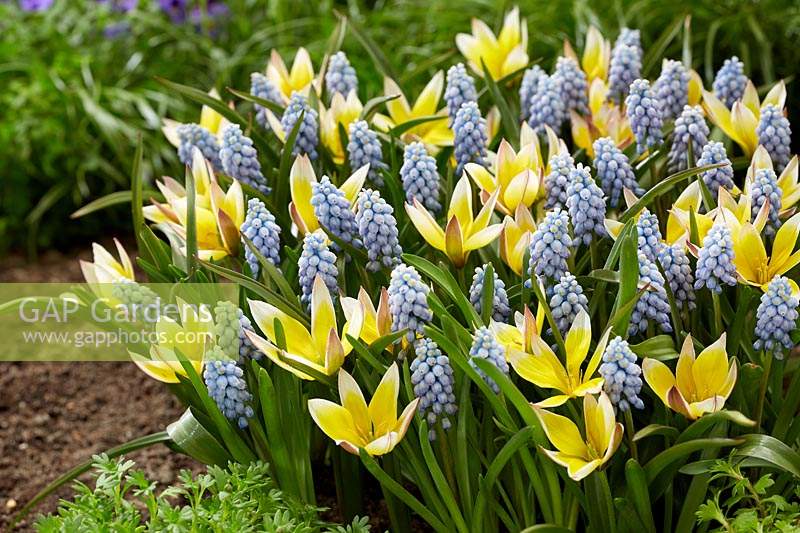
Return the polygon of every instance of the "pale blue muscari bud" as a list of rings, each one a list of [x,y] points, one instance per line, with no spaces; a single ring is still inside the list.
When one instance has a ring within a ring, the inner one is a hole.
[[[661,73],[654,85],[654,90],[656,97],[661,102],[662,116],[665,120],[676,118],[682,111],[688,100],[688,88],[690,79],[687,71],[683,64],[679,61],[673,60],[667,60],[663,63]]]
[[[422,282],[421,278],[415,268],[401,263],[393,269],[388,290],[390,311],[392,318],[392,331],[408,330],[406,337],[408,341],[413,341],[417,334],[422,335],[424,325],[431,321],[433,315],[428,305],[427,298],[430,288]]]
[[[768,152],[777,172],[782,172],[788,163],[791,157],[791,129],[789,121],[786,117],[781,108],[771,104],[764,107],[761,111],[760,119],[756,131],[758,138],[758,143],[763,146]]]
[[[229,176],[267,195],[271,191],[261,170],[261,166],[252,139],[244,135],[239,124],[228,124],[222,131],[222,141],[219,155],[223,171]]]
[[[441,422],[442,429],[446,430],[451,427],[450,418],[458,411],[454,389],[455,380],[448,356],[444,355],[435,342],[426,338],[421,338],[415,344],[415,350],[416,356],[409,367],[415,397],[420,398],[419,409],[420,415],[424,416],[429,426],[429,440],[435,440],[436,432],[433,427],[437,422]]]
[[[480,109],[475,101],[466,101],[460,108],[453,123],[454,139],[454,156],[457,162],[456,176],[460,177],[464,168],[467,163],[476,163],[480,165],[485,165],[486,148],[488,140],[485,120],[481,115]]]
[[[329,248],[324,232],[320,230],[305,235],[303,242],[302,252],[298,262],[298,276],[301,289],[301,302],[306,306],[310,305],[312,291],[315,278],[319,273],[333,298],[338,292],[338,285],[337,281],[338,271],[336,265],[337,257]]]
[[[643,252],[650,261],[655,261],[657,257],[658,251],[662,238],[659,226],[659,221],[656,215],[652,213],[644,207],[636,223],[638,239],[637,246],[639,251]]]
[[[582,242],[586,245],[590,244],[593,239],[593,235],[600,237],[606,235],[604,223],[606,212],[606,206],[603,191],[596,184],[590,173],[590,168],[580,163],[570,172],[567,190],[567,205],[574,236],[574,246],[578,246]]]
[[[493,272],[493,280],[492,319],[498,322],[506,323],[511,311],[507,294],[505,288],[505,284],[499,277],[496,271]],[[473,307],[479,315],[482,313],[482,300],[484,287],[485,271],[487,265],[475,268],[474,274],[471,286],[469,290],[469,300]]]
[[[239,308],[237,314],[239,321],[239,363],[243,363],[250,359],[260,360],[263,355],[261,351],[256,348],[245,332],[247,331],[254,332],[251,321]]]
[[[220,160],[220,146],[216,137],[205,128],[197,124],[181,124],[175,129],[179,142],[178,153],[179,159],[183,164],[191,166],[193,158],[193,150],[195,147],[199,149],[205,159],[209,161],[212,167],[216,170],[222,170],[222,163]]]
[[[603,191],[609,199],[609,205],[614,208],[619,207],[624,188],[628,188],[638,196],[644,195],[644,189],[639,186],[628,158],[616,145],[610,137],[602,137],[593,143],[595,171]]]
[[[644,405],[639,396],[643,383],[641,378],[642,370],[635,355],[625,340],[618,336],[610,340],[602,357],[602,363],[599,368],[599,373],[604,379],[603,388],[612,403],[622,411],[628,411],[632,406],[638,409],[643,409]]]
[[[568,152],[554,154],[550,157],[549,162],[550,171],[545,177],[544,182],[546,194],[545,201],[545,209],[552,209],[556,207],[566,208],[567,198],[567,187],[569,183],[570,173],[575,169],[574,160]]]
[[[216,343],[226,357],[230,359],[235,359],[239,354],[240,344],[239,329],[240,331],[239,310],[237,306],[231,302],[225,301],[218,301],[214,309],[214,331],[216,338]]]
[[[444,96],[446,102],[451,128],[455,121],[457,114],[463,103],[468,102],[478,102],[477,93],[474,80],[467,72],[466,68],[461,62],[449,68],[447,72],[447,81]]]
[[[358,234],[358,227],[355,220],[355,215],[348,200],[342,191],[332,184],[328,176],[323,176],[319,182],[313,182],[311,204],[319,223],[333,235],[339,239],[358,248],[362,248],[363,246]]]
[[[588,300],[575,276],[567,271],[561,278],[559,282],[553,288],[549,303],[554,320],[562,337],[566,335],[573,323],[581,308],[588,313]]]
[[[309,106],[305,97],[300,92],[294,92],[291,96],[290,100],[284,111],[281,121],[281,126],[286,136],[290,135],[302,114],[303,117],[302,122],[299,128],[292,151],[294,157],[305,153],[312,160],[316,160],[318,156],[317,148],[319,140],[318,112]]]
[[[397,223],[393,213],[393,207],[380,197],[379,192],[364,188],[359,194],[357,202],[358,207],[355,220],[358,227],[358,231],[369,258],[366,268],[369,272],[374,272],[384,268],[390,268],[399,263],[402,250],[398,240],[398,232]]]
[[[159,304],[159,296],[151,288],[128,279],[121,278],[112,282],[112,289],[111,293],[112,297],[118,300],[133,313],[137,310]]]
[[[350,168],[354,171],[362,167],[366,164],[370,165],[368,173],[368,179],[378,187],[382,187],[383,183],[382,170],[388,169],[388,165],[383,160],[380,140],[375,132],[369,129],[367,122],[362,120],[358,120],[350,124],[348,133],[349,137],[347,151],[348,149]]]
[[[716,74],[712,87],[714,93],[725,105],[729,109],[733,106],[734,102],[742,98],[746,88],[747,78],[744,72],[744,65],[737,56],[733,56],[729,59],[726,59],[721,67]]]
[[[709,129],[704,118],[702,108],[698,106],[692,106],[686,105],[675,122],[672,137],[672,144],[668,156],[668,167],[672,172],[688,169],[689,144],[691,143],[693,157],[697,160],[703,148],[708,141]]]
[[[634,335],[638,332],[645,333],[651,321],[664,332],[671,332],[672,328],[669,317],[670,307],[666,291],[664,285],[665,281],[654,262],[649,259],[643,252],[639,250],[638,254],[639,266],[639,286],[649,285],[648,289],[644,291],[637,301],[631,315],[628,335]]]
[[[259,253],[272,264],[277,266],[280,262],[280,236],[281,228],[275,223],[275,217],[271,214],[262,201],[256,198],[251,198],[248,202],[248,207],[245,219],[240,229],[242,236],[250,240]],[[260,264],[258,258],[248,245],[243,242],[246,261],[254,278],[257,278],[260,270]]]
[[[756,315],[757,321],[754,332],[756,339],[753,346],[755,350],[763,350],[768,353],[772,353],[777,359],[783,359],[785,351],[793,348],[794,344],[790,334],[796,329],[798,314],[798,298],[792,294],[792,287],[788,279],[782,276],[776,276],[770,282],[765,293],[761,296]]]
[[[723,285],[735,286],[737,282],[736,275],[736,268],[733,262],[735,257],[733,248],[733,244],[730,229],[722,222],[716,222],[703,240],[703,245],[700,250],[696,268],[694,288],[699,289],[705,287],[717,294],[722,292]]]
[[[241,429],[248,427],[248,421],[254,414],[251,406],[252,396],[247,389],[247,384],[244,378],[244,372],[236,363],[225,355],[219,346],[215,346],[206,354],[207,358],[203,375],[208,392],[226,418],[236,422]]]
[[[637,48],[624,44],[618,44],[614,49],[611,58],[608,78],[609,88],[609,99],[618,103],[622,102],[628,95],[629,88],[633,82],[641,76],[642,61],[641,54]]]
[[[643,51],[641,43],[641,37],[640,30],[623,27],[621,29],[612,51],[613,56],[613,50],[616,50],[619,46],[624,45],[632,47],[637,51],[640,58],[643,56]]]
[[[475,332],[474,340],[469,353],[470,356],[469,363],[496,394],[500,392],[499,385],[474,363],[475,359],[482,359],[487,360],[500,370],[504,374],[509,375],[509,366],[506,360],[505,353],[505,349],[498,343],[489,329],[485,327],[482,327]]]
[[[555,210],[548,211],[532,236],[529,251],[530,256],[528,274],[529,278],[534,274],[539,277],[548,289],[562,278],[568,270],[567,261],[570,255],[570,250],[573,241],[569,233],[569,218],[567,212],[555,207]],[[529,285],[530,279],[525,283]]]
[[[439,201],[440,187],[440,180],[435,159],[428,154],[423,143],[419,142],[413,142],[406,146],[404,153],[404,159],[400,174],[407,202],[412,204],[414,197],[430,211],[437,212],[441,210],[441,205]]]
[[[661,105],[654,92],[650,87],[649,81],[642,79],[637,79],[631,84],[628,95],[625,101],[627,118],[628,118],[636,140],[638,153],[641,154],[661,143],[663,138],[662,129],[663,122]]]
[[[250,94],[258,98],[269,101],[282,106],[283,102],[282,96],[280,92],[264,74],[257,72],[251,73],[251,81]],[[256,116],[256,120],[259,125],[265,128],[270,128],[267,118],[266,108],[255,103]]]
[[[695,295],[693,286],[694,278],[690,262],[683,246],[676,243],[671,246],[662,242],[658,249],[658,261],[663,269],[670,287],[671,292],[678,307],[688,310],[693,310],[695,307]]]
[[[781,225],[779,216],[782,206],[782,190],[779,185],[775,172],[769,168],[763,168],[755,171],[750,191],[749,192],[751,199],[751,215],[754,220],[764,204],[769,200],[769,210],[767,222],[763,230],[767,236],[772,236]]]
[[[700,175],[704,183],[712,194],[713,198],[717,198],[718,194],[719,188],[723,187],[729,191],[733,189],[734,185],[733,179],[734,175],[732,164],[728,157],[723,143],[715,141],[710,141],[704,146],[697,162],[697,166],[704,166],[716,164],[724,164],[724,166],[705,171]]]
[[[355,69],[351,65],[345,53],[340,51],[331,56],[325,76],[326,87],[329,97],[337,92],[346,97],[352,91],[357,91],[358,87],[358,81]]]
[[[586,75],[581,69],[575,59],[564,57],[559,57],[557,61],[556,67],[553,75],[553,79],[558,90],[561,95],[566,111],[575,110],[580,114],[585,115],[589,113],[588,102],[588,83]]]
[[[521,120],[527,121],[530,116],[531,100],[536,92],[541,78],[547,76],[543,69],[538,65],[534,65],[525,71],[519,91]]]
[[[531,98],[528,122],[531,128],[540,135],[544,135],[545,131],[545,126],[548,126],[556,132],[560,130],[562,125],[565,120],[567,115],[567,111],[562,100],[559,90],[553,78],[547,75],[540,77],[536,91]]]

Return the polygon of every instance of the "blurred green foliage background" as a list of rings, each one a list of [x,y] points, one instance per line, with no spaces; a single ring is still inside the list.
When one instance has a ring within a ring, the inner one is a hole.
[[[300,2],[289,0],[227,0],[228,14],[202,25],[175,23],[159,9],[158,0],[140,0],[135,10],[123,14],[93,0],[56,0],[52,8],[40,13],[24,13],[13,0],[0,3],[0,236],[0,250],[25,249],[32,255],[43,247],[71,248],[89,239],[125,230],[129,219],[125,204],[69,222],[69,215],[86,203],[111,192],[126,189],[137,135],[143,135],[147,177],[181,173],[175,152],[160,132],[160,119],[165,116],[187,121],[197,120],[197,107],[164,89],[153,77],[158,76],[202,89],[249,88],[249,73],[265,68],[271,48],[277,48],[289,63],[297,46],[307,46],[317,67],[340,14],[352,21],[342,45],[359,74],[362,101],[382,90],[382,77],[357,34],[376,42],[403,88],[412,93],[436,71],[460,60],[453,43],[456,32],[469,30],[470,18],[478,17],[499,28],[504,12],[517,3],[528,24],[531,59],[547,58],[543,66],[549,69],[566,38],[579,50],[588,25],[595,24],[613,41],[622,25],[641,29],[644,47],[663,50],[652,56],[682,58],[684,48],[692,51],[689,59],[707,86],[724,59],[736,54],[745,62],[747,73],[759,88],[781,78],[788,79],[790,120],[798,124],[796,83],[791,83],[800,66],[796,45],[800,32],[800,3],[789,0],[594,0],[561,0],[512,2],[425,0],[345,1]],[[645,63],[645,75],[655,77],[661,65]]]

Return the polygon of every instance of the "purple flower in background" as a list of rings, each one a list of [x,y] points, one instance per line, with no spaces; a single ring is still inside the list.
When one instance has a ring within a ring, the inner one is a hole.
[[[203,21],[203,13],[199,5],[192,7],[187,0],[159,0],[159,5],[162,11],[168,15],[174,23],[179,23],[188,22],[200,27]],[[223,17],[229,13],[229,9],[225,3],[221,1],[209,0],[206,6],[206,15],[208,19],[213,20]]]
[[[122,13],[126,13],[136,8],[139,0],[95,0],[100,4],[108,5],[114,11]]]
[[[186,19],[187,1],[185,0],[159,0],[159,5],[162,11],[166,13],[175,23],[181,23]]]
[[[22,10],[29,12],[40,12],[48,10],[53,4],[55,0],[19,0],[19,5]]]

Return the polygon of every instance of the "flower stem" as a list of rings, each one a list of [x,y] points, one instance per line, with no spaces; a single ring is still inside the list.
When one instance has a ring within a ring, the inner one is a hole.
[[[636,443],[634,440],[635,429],[632,417],[631,409],[630,408],[624,411],[624,416],[626,431],[628,435],[629,444],[631,452],[631,456],[638,461],[638,452]]]
[[[720,304],[719,294],[712,292],[713,313],[714,317],[714,334],[715,338],[719,338],[721,335],[723,330],[721,309]]]
[[[764,371],[761,382],[756,410],[756,422],[757,420],[756,428],[761,428],[766,393],[767,391],[772,364],[773,357],[771,352],[762,352],[762,357],[764,361],[763,367]]]

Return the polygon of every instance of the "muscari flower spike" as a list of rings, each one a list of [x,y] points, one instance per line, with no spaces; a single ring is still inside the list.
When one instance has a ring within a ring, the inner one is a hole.
[[[550,171],[545,177],[544,182],[546,194],[545,203],[545,209],[551,209],[557,207],[566,208],[567,196],[567,189],[571,173],[575,168],[574,160],[568,152],[565,151],[551,156],[548,164]]]
[[[641,35],[640,30],[622,27],[614,46],[614,50],[621,45],[632,47],[637,51],[640,57],[642,56],[643,52],[641,41]],[[613,56],[613,49],[612,51],[612,58]]]
[[[437,212],[441,210],[439,199],[440,178],[437,169],[436,160],[428,154],[423,143],[414,141],[405,147],[403,164],[400,170],[400,175],[405,193],[407,203],[413,203],[414,198],[421,202],[427,209],[433,212]]]
[[[460,108],[453,123],[454,139],[454,156],[457,162],[455,177],[460,177],[466,164],[473,162],[481,165],[485,165],[486,147],[488,138],[485,121],[482,117],[476,101],[466,101]]]
[[[795,330],[798,317],[798,298],[793,292],[792,284],[786,277],[776,276],[769,284],[761,298],[756,314],[755,338],[754,349],[771,353],[778,359],[783,359],[785,351],[795,346],[790,334]]]
[[[628,334],[633,336],[638,332],[645,333],[651,320],[664,332],[671,332],[672,328],[669,317],[670,307],[664,285],[665,281],[654,262],[649,259],[645,253],[640,250],[638,254],[639,268],[639,286],[649,285],[648,289],[644,291],[638,300],[632,312]]]
[[[668,168],[672,171],[684,170],[688,167],[689,145],[691,142],[692,152],[696,160],[708,141],[709,129],[705,121],[701,107],[686,105],[675,122],[672,137],[672,144],[668,156]]]
[[[530,256],[528,274],[529,278],[534,274],[545,282],[546,287],[562,278],[568,270],[567,261],[573,241],[569,233],[569,218],[567,212],[557,208],[547,212],[547,213],[533,234],[529,249]],[[529,286],[530,280],[527,280],[525,284]]]
[[[737,56],[733,56],[725,60],[722,66],[718,71],[713,81],[712,88],[714,93],[725,105],[729,109],[732,107],[735,101],[742,99],[744,94],[747,82],[747,77],[744,73],[744,63],[740,61]]]
[[[377,190],[365,189],[360,192],[357,202],[358,207],[355,219],[362,242],[367,251],[369,261],[366,266],[368,271],[374,272],[384,268],[390,268],[399,263],[402,250],[398,240],[397,222],[393,214],[393,208],[382,198]]]
[[[239,363],[243,363],[250,359],[259,360],[263,355],[254,345],[247,335],[246,331],[254,332],[250,319],[245,315],[241,309],[237,309],[237,313],[239,324],[238,334],[239,340]]]
[[[179,159],[182,164],[191,166],[193,159],[193,150],[195,147],[199,149],[205,159],[209,161],[214,169],[219,170],[223,168],[220,158],[220,146],[216,137],[209,131],[205,128],[197,124],[180,124],[175,131],[180,143],[178,150]]]
[[[765,234],[769,236],[773,235],[780,226],[779,214],[782,207],[782,194],[783,192],[778,183],[776,173],[770,168],[762,168],[755,171],[749,193],[752,201],[751,212],[752,217],[754,220],[765,203],[769,200],[769,210],[767,222],[764,228]]]
[[[481,359],[488,360],[503,373],[509,375],[509,366],[506,360],[505,349],[499,344],[490,330],[486,327],[482,327],[475,332],[474,340],[469,352],[470,358],[469,363],[487,384],[496,394],[500,392],[499,387],[496,382],[474,363],[476,359]]]
[[[676,243],[671,246],[662,242],[658,249],[658,261],[662,266],[677,306],[688,310],[692,310],[696,307],[695,302],[695,295],[693,286],[694,278],[690,262],[688,257],[682,244]]]
[[[634,133],[637,145],[637,151],[640,155],[647,150],[661,143],[663,138],[662,129],[663,122],[661,105],[650,85],[649,80],[637,79],[631,84],[628,95],[625,101],[627,118]]]
[[[780,107],[770,104],[764,107],[761,111],[760,119],[756,131],[758,138],[758,143],[766,149],[775,165],[777,173],[782,172],[788,163],[791,157],[791,129],[789,121],[784,114]]]
[[[567,271],[561,278],[558,284],[553,287],[552,295],[549,302],[553,317],[562,336],[566,336],[580,310],[588,311],[588,300],[575,276]]]
[[[352,91],[358,91],[358,81],[355,69],[351,65],[345,53],[340,51],[331,56],[325,74],[326,90],[330,96],[337,92],[346,97]]]
[[[232,358],[234,353],[238,355],[240,346],[239,342],[239,331],[240,327],[238,311],[238,307],[232,303],[227,301],[220,301],[214,308],[214,332],[216,336],[216,344],[228,358]]]
[[[125,306],[133,309],[150,306],[158,303],[159,297],[151,288],[140,284],[132,280],[120,277],[112,282],[111,296]]]
[[[528,124],[539,135],[545,135],[545,125],[558,132],[567,116],[567,111],[562,100],[558,87],[555,81],[552,77],[544,75],[540,78],[535,92],[530,100]]]
[[[604,223],[606,212],[606,206],[603,192],[591,177],[590,168],[580,163],[570,171],[567,189],[567,199],[566,203],[572,225],[574,236],[574,245],[578,246],[581,241],[586,245],[590,244],[594,235],[601,237],[606,234]]]
[[[275,223],[275,218],[269,211],[261,200],[257,198],[251,198],[248,202],[248,207],[245,219],[240,229],[242,236],[250,240],[253,245],[263,257],[276,266],[280,263],[280,236],[281,228]],[[258,258],[251,248],[243,242],[246,261],[254,278],[258,277],[260,266]]]
[[[663,64],[661,73],[654,85],[654,92],[661,105],[663,119],[667,120],[678,117],[681,112],[688,101],[689,73],[680,61],[672,60],[665,60]]]
[[[313,206],[315,215],[321,224],[337,238],[358,248],[364,247],[358,235],[358,227],[355,219],[355,215],[348,200],[343,192],[332,184],[328,176],[323,176],[320,181],[312,184],[312,192],[311,205]]]
[[[521,120],[527,121],[530,116],[531,101],[537,90],[541,78],[547,76],[544,70],[538,65],[534,65],[525,71],[523,77],[519,91]]]
[[[410,364],[411,380],[415,396],[420,399],[419,411],[426,419],[430,428],[428,435],[430,441],[435,440],[436,432],[433,426],[440,421],[443,430],[451,428],[451,422],[449,418],[457,413],[457,405],[454,390],[454,375],[448,356],[444,355],[435,342],[426,338],[421,338],[415,344],[416,357]]]
[[[733,245],[730,229],[722,221],[714,224],[703,240],[703,245],[700,250],[696,268],[694,288],[699,289],[705,287],[717,294],[721,293],[723,285],[735,286],[737,284]]]
[[[593,149],[595,153],[593,164],[602,189],[608,199],[609,206],[614,208],[619,207],[624,187],[630,190],[637,196],[644,194],[644,189],[639,186],[628,158],[616,145],[610,137],[603,137],[593,142]]]
[[[655,261],[658,254],[658,249],[662,238],[659,226],[659,221],[656,215],[652,213],[645,207],[639,217],[636,224],[638,237],[638,242],[637,246],[639,251],[643,252],[650,261]]]
[[[633,82],[641,76],[641,53],[637,48],[623,43],[618,43],[613,50],[611,58],[608,81],[609,87],[609,98],[613,101],[619,103],[627,97],[629,88]]]
[[[618,336],[609,341],[602,358],[603,363],[599,366],[599,373],[604,379],[603,389],[613,404],[622,411],[626,411],[633,407],[640,409],[644,408],[643,402],[638,396],[642,387],[642,369],[636,361],[636,357],[625,340]]]
[[[319,135],[318,112],[309,106],[305,96],[298,92],[293,92],[280,121],[281,127],[287,137],[292,132],[302,113],[303,117],[302,122],[299,128],[292,151],[292,156],[297,156],[301,154],[306,154],[312,160],[316,160],[318,156],[317,147],[319,143]]]
[[[722,187],[730,191],[734,188],[734,176],[732,164],[728,157],[723,143],[715,141],[709,141],[703,148],[699,158],[697,160],[697,166],[704,166],[718,164],[723,164],[724,166],[705,171],[700,175],[704,183],[712,194],[713,198],[717,198],[719,192],[719,188]]]
[[[446,78],[447,80],[444,94],[451,126],[454,124],[458,112],[464,102],[477,102],[477,93],[474,80],[467,72],[465,67],[461,62],[448,69]]]
[[[409,342],[413,341],[417,334],[423,334],[423,326],[431,320],[433,316],[427,302],[427,298],[430,288],[422,282],[421,278],[415,268],[401,263],[392,270],[390,285],[388,289],[390,312],[392,316],[392,331],[397,331],[408,328],[406,338]]]
[[[493,278],[492,320],[505,323],[509,318],[511,311],[507,294],[505,288],[505,284],[499,277],[496,271],[493,271]],[[487,265],[475,268],[473,279],[469,291],[469,300],[473,307],[479,315],[482,313],[482,301],[484,285],[485,272]]]
[[[251,73],[251,81],[250,94],[255,97],[270,101],[281,106],[283,105],[283,99],[280,92],[264,74],[257,72]],[[256,120],[259,125],[265,128],[269,128],[266,110],[262,105],[255,104],[256,116]]]
[[[334,295],[338,293],[338,285],[337,281],[338,271],[336,265],[337,257],[329,248],[326,235],[321,229],[311,233],[306,234],[303,241],[302,252],[298,262],[298,276],[301,289],[301,302],[306,306],[310,305],[314,281],[317,275],[321,276],[330,293]]]
[[[348,133],[349,137],[347,149],[349,156],[349,161],[351,169],[358,169],[369,163],[368,179],[378,187],[382,187],[384,182],[382,176],[381,171],[389,167],[383,160],[381,145],[377,135],[374,131],[370,130],[366,121],[359,120],[350,124]]]
[[[241,429],[248,427],[248,419],[254,415],[253,409],[250,405],[253,396],[248,392],[243,370],[232,360],[227,357],[217,345],[208,352],[203,375],[209,396],[213,399],[224,416],[230,420],[237,422]]]
[[[229,176],[266,194],[271,192],[265,177],[261,171],[261,167],[252,139],[244,135],[239,124],[229,124],[221,131],[222,141],[219,156],[223,171]]]
[[[581,114],[585,115],[589,113],[588,102],[588,84],[585,73],[581,70],[576,60],[572,58],[563,57],[559,57],[553,75],[553,79],[561,95],[565,107],[567,111],[574,110]]]

